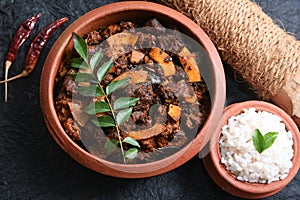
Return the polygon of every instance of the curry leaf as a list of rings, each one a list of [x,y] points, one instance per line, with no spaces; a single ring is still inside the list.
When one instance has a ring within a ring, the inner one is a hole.
[[[125,79],[119,79],[121,80],[111,82],[106,88],[106,94],[108,95],[115,91],[116,90],[127,85],[128,85],[128,84],[130,80],[129,78]]]
[[[68,74],[77,82],[89,82],[88,86],[85,84],[78,84],[78,88],[75,89],[83,96],[93,97],[104,97],[105,101],[91,103],[83,108],[85,112],[91,115],[95,115],[99,113],[108,112],[112,115],[105,115],[89,120],[98,127],[116,127],[116,131],[118,136],[118,141],[109,139],[104,143],[104,149],[107,154],[113,153],[119,145],[120,147],[124,162],[125,164],[127,159],[132,159],[136,157],[138,153],[138,148],[131,148],[125,152],[122,144],[125,143],[129,144],[135,147],[140,147],[139,143],[135,139],[128,137],[122,139],[118,126],[125,122],[129,118],[132,113],[132,107],[136,104],[139,99],[138,98],[122,97],[116,100],[112,106],[109,95],[116,90],[129,84],[130,79],[122,79],[112,82],[106,86],[104,91],[101,85],[101,82],[114,65],[114,57],[112,57],[95,71],[103,57],[103,53],[101,49],[89,57],[88,54],[88,45],[82,38],[75,33],[73,33],[74,43],[74,47],[76,51],[80,56],[80,58],[75,58],[71,59],[71,66],[74,68],[79,69],[77,73],[73,74]],[[116,113],[115,110],[121,110]]]
[[[82,95],[88,97],[99,97],[104,96],[104,93],[98,85],[89,85],[91,86],[86,86],[78,87],[77,91]]]
[[[263,151],[263,149],[265,145],[265,141],[263,136],[261,132],[257,129],[255,129],[253,134],[252,137],[253,142],[254,146],[259,153],[262,153]]]
[[[124,97],[120,97],[122,98],[117,98],[119,99],[115,100],[114,104],[113,109],[116,110],[124,108],[128,108],[128,107],[136,105],[136,104],[139,99],[140,98]]]
[[[111,59],[106,62],[98,69],[97,74],[98,81],[101,82],[105,76],[113,66],[113,56]]]
[[[132,145],[138,147],[140,147],[139,143],[134,139],[130,137],[126,137],[123,141],[124,142]]]
[[[86,62],[81,58],[72,58],[71,61],[71,65],[73,68],[82,69],[88,69],[88,66]]]
[[[87,64],[88,62],[88,48],[86,43],[80,36],[73,32],[74,43],[74,47],[76,51],[83,59]]]
[[[107,154],[111,154],[116,149],[119,142],[116,140],[108,140],[105,142],[104,149]]]
[[[264,135],[265,141],[265,149],[266,149],[272,146],[276,139],[278,135],[278,132],[269,132]]]
[[[94,78],[91,74],[87,73],[77,73],[77,74],[74,80],[76,81],[74,82],[93,82],[94,80]]]
[[[125,157],[128,159],[133,159],[137,156],[138,152],[138,149],[134,148],[130,148],[127,152],[126,150]]]
[[[77,75],[77,73],[72,73],[74,74],[68,74],[69,76],[73,78],[73,80],[75,80]]]
[[[269,132],[264,135],[263,136],[259,129],[255,129],[253,135],[252,134],[252,139],[254,146],[259,153],[261,153],[268,148],[271,147],[278,135],[278,132]]]
[[[103,53],[101,49],[100,50],[93,54],[90,60],[90,65],[93,71],[95,69],[102,59],[103,57]]]
[[[132,107],[125,109],[118,112],[116,118],[116,123],[118,126],[125,122],[130,116],[132,112]]]
[[[92,102],[94,103],[90,103],[88,106],[87,105],[84,109],[85,112],[92,115],[93,114],[101,113],[102,112],[106,112],[110,111],[109,105],[105,102]]]
[[[109,115],[106,115],[98,117],[96,120],[91,120],[96,126],[101,127],[114,127],[115,125],[114,119],[110,116]]]

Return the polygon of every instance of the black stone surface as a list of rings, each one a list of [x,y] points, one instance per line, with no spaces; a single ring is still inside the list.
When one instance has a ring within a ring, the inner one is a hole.
[[[14,0],[0,0],[0,62],[2,66],[0,72],[0,78],[4,79],[4,67],[5,57],[12,38],[20,23],[27,18],[40,12],[43,14],[30,37],[21,48],[16,61],[11,68],[9,76],[15,75],[22,71],[25,57],[31,41],[41,28],[58,18],[69,16],[69,21],[53,35],[42,52],[41,56],[35,70],[28,77],[9,83],[9,102],[4,104],[4,86],[0,84],[0,199],[128,199],[223,199],[239,199],[226,193],[213,182],[207,174],[201,160],[196,156],[184,165],[170,172],[155,177],[131,180],[109,177],[92,171],[80,165],[61,150],[51,137],[44,123],[39,101],[39,84],[42,67],[46,56],[52,45],[62,31],[72,22],[85,13],[100,6],[113,2],[112,0],[99,0],[89,1],[79,0],[75,1],[67,0],[45,0],[41,1],[33,0],[28,1]],[[256,0],[263,10],[285,29],[300,39],[300,0]],[[248,89],[247,84],[235,81],[233,73],[229,66],[224,65],[227,81],[227,104],[256,98],[255,93]],[[284,190],[273,196],[266,199],[270,200],[293,199],[300,199],[300,172]]]

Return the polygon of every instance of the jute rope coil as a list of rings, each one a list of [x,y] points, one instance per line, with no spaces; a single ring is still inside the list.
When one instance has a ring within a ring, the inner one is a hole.
[[[252,88],[256,90],[259,96],[266,100],[277,94],[295,75],[300,65],[300,42],[276,25],[270,17],[265,14],[257,4],[248,0],[159,0],[163,3],[181,12],[196,22],[209,36],[217,48],[223,61],[227,63],[247,81]]]

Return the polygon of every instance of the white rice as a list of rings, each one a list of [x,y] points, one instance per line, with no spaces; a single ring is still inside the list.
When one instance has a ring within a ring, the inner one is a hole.
[[[222,134],[220,138],[221,162],[225,165],[227,170],[236,175],[238,180],[242,181],[264,183],[270,183],[274,181],[281,180],[287,177],[289,171],[292,166],[292,159],[294,152],[292,147],[293,145],[292,133],[290,131],[286,131],[285,126],[280,117],[271,113],[264,111],[256,111],[255,108],[251,108],[243,110],[244,112],[236,116],[233,116],[228,119],[228,123],[222,127]],[[273,145],[260,154],[255,148],[252,141],[252,135],[255,129],[259,129],[263,135],[269,132],[278,132],[278,135]]]

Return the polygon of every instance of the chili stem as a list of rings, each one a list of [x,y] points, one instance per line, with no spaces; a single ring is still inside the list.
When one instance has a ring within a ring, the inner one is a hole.
[[[5,102],[7,102],[8,87],[7,81],[8,77],[8,73],[9,69],[12,64],[12,62],[7,60],[5,63]]]
[[[27,76],[29,74],[25,71],[22,71],[21,73],[17,75],[6,80],[4,80],[0,81],[0,84],[9,82],[10,81],[23,77]]]

